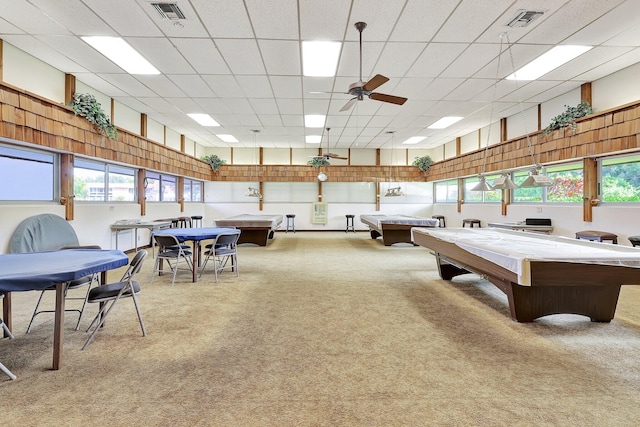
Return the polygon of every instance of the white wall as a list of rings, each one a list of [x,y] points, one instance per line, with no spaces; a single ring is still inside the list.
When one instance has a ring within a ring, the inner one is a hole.
[[[58,103],[64,103],[65,99],[65,73],[48,65],[36,58],[16,48],[10,44],[5,42],[3,45],[3,53],[2,69],[4,82],[37,94]]]

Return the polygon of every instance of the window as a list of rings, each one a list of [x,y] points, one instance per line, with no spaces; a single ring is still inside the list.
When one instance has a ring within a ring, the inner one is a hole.
[[[2,183],[0,187],[0,200],[23,201],[53,201],[56,187],[56,155],[27,149],[16,148],[0,145],[0,179]]]
[[[528,187],[526,188],[517,188],[512,190],[512,194],[513,202],[543,202],[543,187]],[[529,170],[522,171],[518,171],[513,173],[513,177],[512,179],[515,184],[518,185],[522,184],[529,175]]]
[[[501,190],[483,191],[472,191],[471,189],[475,187],[479,182],[479,178],[476,176],[474,177],[466,178],[463,180],[464,184],[464,199],[465,203],[476,203],[501,202],[502,198],[502,194]],[[500,175],[485,176],[487,183],[491,184],[493,180],[500,177]]]
[[[457,202],[458,196],[458,187],[457,180],[449,180],[451,181],[436,182],[434,185],[435,203],[453,203]]]
[[[553,185],[545,188],[546,192],[546,201],[555,203],[560,202],[582,202],[584,186],[584,176],[582,163],[573,163],[566,165],[547,167],[545,169],[545,174],[553,181]]]
[[[136,200],[135,187],[135,171],[134,169],[76,158],[74,161],[74,193],[76,197],[76,201],[82,201],[115,202],[119,201],[126,202],[131,202]]]
[[[640,202],[640,155],[634,155],[632,156],[623,156],[602,160],[600,164],[600,174],[601,178],[600,193],[601,200],[604,202]]]
[[[202,182],[184,178],[183,196],[185,202],[202,202]]]
[[[146,177],[145,190],[146,201],[150,202],[154,201],[167,202],[173,201],[173,202],[177,201],[176,190],[176,177],[168,175],[164,175],[155,173],[147,173]]]

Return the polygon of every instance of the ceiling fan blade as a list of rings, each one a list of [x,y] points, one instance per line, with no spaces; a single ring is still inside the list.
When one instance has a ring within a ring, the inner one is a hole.
[[[342,112],[348,110],[357,102],[358,98],[359,97],[354,97],[345,104],[340,110],[340,112]]]
[[[384,102],[393,103],[393,104],[402,105],[407,101],[407,98],[390,95],[386,94],[376,93],[371,93],[369,97],[372,99]]]
[[[379,74],[377,74],[367,82],[363,85],[363,90],[368,92],[373,90],[380,86],[390,80],[389,79],[389,78]]]

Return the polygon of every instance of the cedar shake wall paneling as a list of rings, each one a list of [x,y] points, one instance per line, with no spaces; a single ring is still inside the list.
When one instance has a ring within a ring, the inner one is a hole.
[[[558,130],[546,135],[535,133],[530,134],[530,140],[536,162],[541,164],[554,163],[591,157],[596,157],[623,151],[634,151],[640,149],[640,103],[634,103],[594,114],[578,120],[575,129],[567,128]],[[489,173],[526,168],[532,165],[532,160],[529,152],[526,135],[487,147],[486,172]],[[452,159],[436,163],[432,167],[428,177],[429,181],[476,175],[481,173],[484,156],[484,148]]]
[[[59,151],[100,158],[109,161],[118,162],[146,169],[162,171],[167,173],[192,177],[197,179],[210,180],[213,172],[208,164],[185,154],[151,141],[122,129],[118,129],[118,139],[114,141],[99,133],[92,124],[80,117],[75,116],[71,108],[42,98],[25,91],[6,84],[0,84],[0,136],[38,145]]]
[[[55,103],[5,83],[0,83],[0,136],[50,148],[54,150],[100,158],[137,167],[205,180],[234,181],[248,181],[255,165],[223,165],[219,173],[214,174],[207,163],[193,157],[119,128],[118,141],[113,141],[101,134],[88,121],[74,115],[70,107]],[[640,101],[594,114],[577,121],[576,129],[563,129],[547,135],[530,134],[535,160],[541,164],[566,161],[628,150],[640,150]],[[388,176],[388,166],[333,166],[318,169],[305,165],[290,166],[260,165],[258,169],[258,181],[301,182],[315,181],[319,171],[325,171],[332,182],[370,182]],[[427,177],[414,166],[397,166],[398,181],[431,181],[476,175],[482,172],[485,148],[435,163]],[[525,136],[487,147],[486,173],[530,167],[532,163]]]

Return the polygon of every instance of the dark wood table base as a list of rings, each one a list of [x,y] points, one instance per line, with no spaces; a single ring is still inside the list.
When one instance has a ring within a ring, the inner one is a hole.
[[[261,246],[266,246],[271,238],[272,240],[275,234],[273,229],[270,227],[244,227],[240,226],[236,227],[241,231],[240,237],[237,243],[239,244],[246,243],[252,243]]]
[[[586,316],[595,322],[610,322],[614,317],[621,286],[625,284],[640,284],[640,269],[616,265],[587,264],[564,262],[530,262],[531,286],[520,285],[516,274],[488,260],[473,254],[451,243],[440,240],[423,233],[414,233],[415,243],[434,251],[440,276],[443,280],[449,280],[458,275],[476,273],[496,286],[507,295],[511,318],[519,322],[530,322],[539,317],[555,314],[577,314]]]

